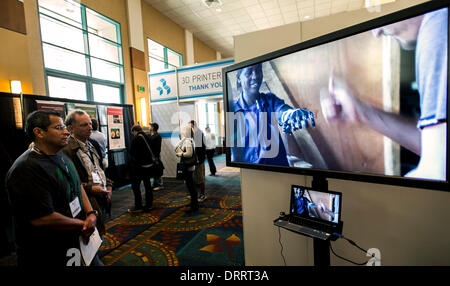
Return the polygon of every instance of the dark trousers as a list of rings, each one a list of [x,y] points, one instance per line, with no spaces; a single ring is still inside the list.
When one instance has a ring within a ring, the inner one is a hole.
[[[151,176],[150,174],[145,174],[145,170],[140,170],[133,174],[132,181],[132,189],[134,194],[135,202],[135,209],[139,209],[143,207],[142,202],[142,198],[140,186],[142,181],[144,182],[145,192],[145,199],[146,203],[145,207],[149,208],[152,207],[153,203],[153,191],[150,180]]]
[[[187,188],[191,197],[191,201],[190,206],[192,210],[197,210],[198,208],[198,195],[196,190],[195,187],[193,176],[193,171],[190,171],[184,170],[183,174]]]
[[[215,149],[207,149],[206,151],[207,159],[210,171],[210,173],[214,175],[216,172],[216,167],[213,160],[214,155],[215,151]]]

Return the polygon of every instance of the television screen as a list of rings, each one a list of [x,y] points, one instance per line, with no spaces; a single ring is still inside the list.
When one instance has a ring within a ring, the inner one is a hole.
[[[253,59],[224,68],[224,100],[226,108],[227,165],[232,166],[349,179],[439,189],[448,189],[447,101],[448,81],[448,1],[432,1],[311,40]]]

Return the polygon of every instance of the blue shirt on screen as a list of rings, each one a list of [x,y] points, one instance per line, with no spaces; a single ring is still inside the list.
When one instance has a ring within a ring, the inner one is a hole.
[[[447,69],[448,47],[448,7],[437,11],[425,14],[419,30],[416,49],[416,78],[420,95],[421,115],[417,127],[421,128],[439,123],[446,120],[447,116]]]
[[[272,116],[276,116],[273,121],[278,122],[279,114],[292,108],[281,99],[271,93],[260,93],[256,103],[251,106],[246,106],[242,94],[234,104],[234,114],[245,116],[245,137],[238,138],[236,127],[234,132],[235,136],[232,143],[231,154],[231,160],[237,162],[285,166],[288,166],[287,154],[280,134],[278,130],[278,124],[271,124]],[[278,136],[278,140],[276,140],[276,145],[274,144],[271,136]],[[279,149],[274,156],[268,154],[276,150]],[[261,144],[261,140],[268,144]],[[241,145],[238,144],[240,139]],[[267,141],[263,141],[266,137]]]

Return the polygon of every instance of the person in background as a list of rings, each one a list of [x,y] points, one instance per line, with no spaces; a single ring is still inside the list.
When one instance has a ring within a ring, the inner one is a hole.
[[[191,200],[190,204],[190,208],[186,213],[194,213],[199,210],[198,199],[198,195],[195,187],[193,175],[195,168],[195,163],[196,159],[194,155],[194,149],[195,145],[193,139],[194,134],[193,129],[189,126],[185,126],[181,133],[181,139],[178,143],[175,148],[176,157],[180,157],[180,162],[183,163],[183,174],[184,178]]]
[[[150,145],[154,155],[155,159],[160,161],[161,159],[160,155],[161,151],[162,138],[158,132],[159,126],[157,123],[151,123],[150,126]],[[153,178],[153,190],[157,191],[163,189],[162,181],[161,177],[156,176],[154,177]]]
[[[90,139],[91,143],[93,143],[91,140],[93,140],[97,142],[100,150],[100,154],[102,159],[103,170],[107,168],[106,151],[107,140],[105,135],[99,131],[99,123],[97,119],[91,119],[93,129],[91,135],[89,139]],[[98,148],[93,144],[96,149]]]
[[[217,170],[213,159],[216,147],[215,136],[211,131],[209,126],[208,125],[205,129],[206,134],[205,136],[206,152],[206,156],[207,158],[210,171],[210,175],[215,176]]]
[[[193,129],[194,135],[195,151],[197,158],[197,163],[195,167],[194,176],[195,185],[199,186],[200,192],[198,199],[199,202],[203,202],[206,198],[205,175],[205,166],[204,162],[206,158],[206,152],[205,137],[203,133],[197,126],[195,121],[191,120],[188,125]]]
[[[149,149],[150,148],[150,139],[143,131],[142,127],[139,125],[134,125],[131,130],[133,137],[130,148],[131,162],[131,167],[130,169],[131,173],[132,189],[134,194],[135,202],[134,208],[128,210],[130,213],[143,211],[150,212],[153,207],[153,191],[150,180],[152,174],[150,171],[150,165],[153,164],[153,157]],[[143,207],[142,201],[141,188],[140,190],[141,181],[143,181],[145,189],[145,199],[146,203]]]
[[[65,123],[71,134],[69,138],[67,146],[63,147],[63,152],[73,161],[83,186],[94,209],[98,211],[99,215],[97,223],[97,227],[100,235],[103,236],[106,232],[104,221],[105,211],[110,203],[111,199],[112,189],[113,182],[106,177],[101,165],[101,157],[97,152],[92,144],[88,140],[92,132],[91,118],[85,111],[77,109],[70,112],[65,119]]]
[[[25,129],[27,134],[35,144],[31,149],[27,149],[14,163],[7,173],[6,186],[10,197],[14,220],[17,249],[17,265],[22,266],[44,267],[53,266],[66,266],[70,257],[67,257],[68,249],[80,247],[79,236],[83,237],[83,242],[87,244],[91,235],[95,230],[97,219],[96,212],[92,207],[82,185],[76,169],[70,158],[60,150],[68,144],[69,133],[58,112],[40,110],[31,113],[27,118]]]

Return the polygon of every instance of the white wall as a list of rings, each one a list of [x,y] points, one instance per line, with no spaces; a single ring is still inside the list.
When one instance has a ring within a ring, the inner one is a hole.
[[[344,235],[358,243],[363,248],[377,248],[381,250],[382,265],[450,265],[450,234],[449,219],[450,193],[447,192],[329,179],[329,189],[343,193],[343,207]],[[241,179],[245,257],[247,266],[262,265],[284,265],[280,252],[278,229],[273,224],[273,220],[278,216],[280,211],[288,211],[290,188],[291,184],[311,185],[311,177],[253,170],[241,169]],[[410,6],[424,2],[419,0],[399,0],[394,3],[384,5],[379,13],[363,10],[344,13],[301,23],[297,23],[235,37],[235,61],[239,62],[251,58],[364,21]],[[311,239],[281,229],[281,239],[284,249],[287,265],[313,265],[313,243]],[[368,259],[363,253],[342,239],[332,243],[334,250],[340,255],[358,262],[363,262]],[[341,260],[331,254],[331,265],[351,265]]]

